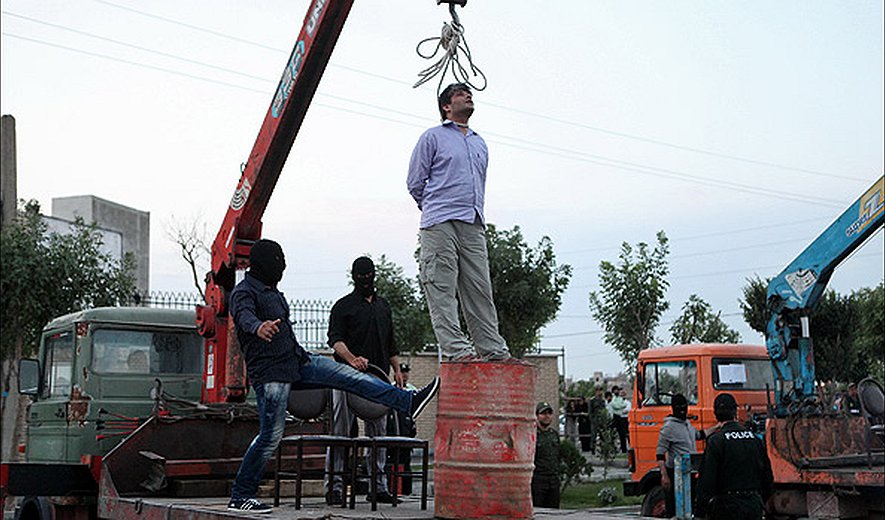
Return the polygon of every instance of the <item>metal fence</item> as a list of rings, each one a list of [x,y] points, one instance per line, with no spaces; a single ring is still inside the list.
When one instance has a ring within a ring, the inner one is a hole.
[[[299,342],[304,348],[314,350],[326,348],[328,320],[333,302],[320,300],[289,300],[290,316],[294,326],[295,335]],[[165,291],[153,291],[134,297],[134,303],[138,305],[160,308],[187,309],[195,309],[197,304],[202,304],[203,300],[198,293],[171,292]]]

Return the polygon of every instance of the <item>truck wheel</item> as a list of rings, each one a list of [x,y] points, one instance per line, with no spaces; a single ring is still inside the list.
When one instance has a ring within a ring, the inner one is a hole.
[[[43,497],[26,497],[17,509],[14,516],[14,520],[52,520],[52,505]]]
[[[657,517],[662,518],[667,517],[666,497],[666,493],[662,486],[658,485],[651,488],[645,496],[641,508],[641,515],[645,517]]]

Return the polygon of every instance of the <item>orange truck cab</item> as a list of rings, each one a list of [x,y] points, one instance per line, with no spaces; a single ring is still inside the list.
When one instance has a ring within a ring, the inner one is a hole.
[[[629,435],[631,447],[629,453],[631,479],[623,483],[624,494],[630,496],[646,495],[642,507],[642,516],[665,516],[665,495],[660,483],[660,475],[655,454],[659,433],[665,418],[671,413],[670,400],[674,394],[683,394],[689,401],[688,417],[693,426],[699,430],[708,428],[717,424],[713,411],[713,402],[717,395],[724,392],[731,393],[739,403],[738,420],[742,422],[752,421],[762,432],[768,401],[766,393],[773,383],[771,363],[765,346],[737,344],[690,344],[643,350],[639,355],[629,419]],[[697,453],[703,453],[704,441],[697,441]]]

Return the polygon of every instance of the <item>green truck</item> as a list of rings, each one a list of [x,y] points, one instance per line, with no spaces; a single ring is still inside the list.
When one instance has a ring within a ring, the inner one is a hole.
[[[165,413],[160,408],[169,406],[169,395],[182,407],[191,402],[196,409],[201,394],[204,357],[204,340],[197,334],[193,311],[134,307],[92,309],[62,316],[51,321],[43,330],[37,359],[21,359],[19,392],[33,398],[27,412],[27,433],[24,451],[27,463],[6,465],[8,494],[25,497],[17,511],[16,518],[42,520],[58,516],[45,516],[49,512],[94,510],[102,458],[153,415]]]

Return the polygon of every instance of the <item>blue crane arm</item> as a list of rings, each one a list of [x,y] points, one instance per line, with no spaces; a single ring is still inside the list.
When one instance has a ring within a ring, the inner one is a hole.
[[[814,396],[814,366],[808,314],[813,310],[824,291],[836,267],[885,223],[885,175],[879,179],[833,223],[826,229],[768,285],[767,299],[770,316],[766,333],[766,343],[773,365],[776,385],[775,392],[779,409],[793,402],[800,402]]]

